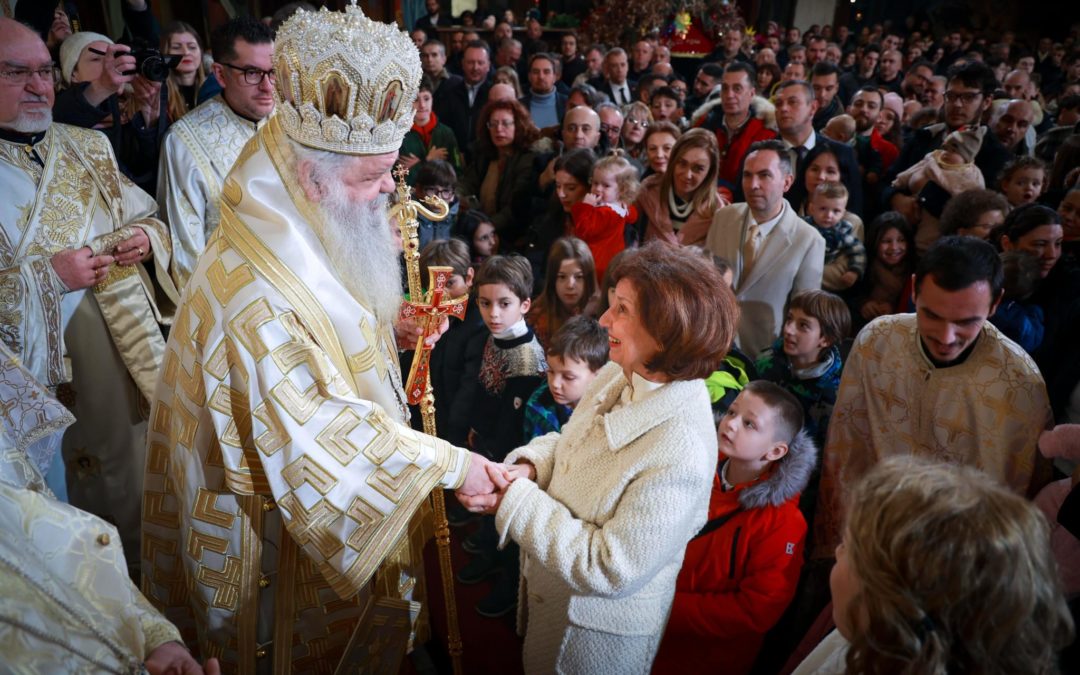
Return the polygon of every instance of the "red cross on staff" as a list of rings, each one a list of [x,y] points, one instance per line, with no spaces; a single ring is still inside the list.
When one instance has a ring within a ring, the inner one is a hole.
[[[415,319],[423,329],[416,346],[414,357],[405,388],[408,402],[413,405],[419,405],[427,389],[429,378],[429,368],[431,348],[426,345],[426,339],[437,332],[444,316],[453,316],[461,320],[465,316],[467,296],[443,299],[447,284],[453,272],[453,267],[431,266],[429,270],[429,289],[420,300],[410,300],[403,303],[401,313],[402,320]]]

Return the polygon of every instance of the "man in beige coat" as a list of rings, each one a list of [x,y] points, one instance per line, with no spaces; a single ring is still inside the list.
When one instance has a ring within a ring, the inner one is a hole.
[[[794,180],[789,153],[780,141],[762,141],[751,145],[744,164],[742,181],[746,202],[733,204],[718,210],[706,238],[706,248],[733,263],[733,287],[741,308],[738,344],[752,358],[771,345],[782,329],[784,307],[789,297],[797,291],[821,288],[826,243],[815,228],[801,219],[783,196]]]

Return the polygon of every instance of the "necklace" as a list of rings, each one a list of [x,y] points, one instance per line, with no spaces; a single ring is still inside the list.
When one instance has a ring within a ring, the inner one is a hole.
[[[686,201],[682,206],[678,205],[674,189],[670,189],[668,193],[668,205],[671,213],[677,220],[684,220],[690,215],[693,210],[693,201]]]
[[[727,492],[733,490],[736,486],[728,481],[727,474],[728,463],[729,462],[725,461],[721,468],[720,475],[722,486],[722,491]]]

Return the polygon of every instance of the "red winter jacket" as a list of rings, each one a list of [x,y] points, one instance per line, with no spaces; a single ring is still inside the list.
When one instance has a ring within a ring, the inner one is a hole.
[[[767,127],[765,122],[752,107],[750,117],[746,123],[732,134],[730,138],[723,122],[723,108],[717,104],[702,118],[698,125],[715,132],[720,152],[720,162],[718,176],[721,184],[734,192],[738,192],[741,165],[750,145],[759,141],[775,139],[779,136],[776,131]]]
[[[717,471],[709,509],[709,520],[743,508],[720,528],[689,542],[676,587],[676,593],[666,631],[653,665],[652,673],[722,672],[733,675],[749,672],[761,647],[765,635],[782,616],[794,596],[802,565],[807,524],[798,508],[799,495],[805,487],[816,460],[815,444],[802,432],[787,455],[776,463],[764,479],[738,486],[730,492],[723,492]]]
[[[637,221],[638,215],[636,208],[629,204],[627,216],[622,216],[609,206],[605,205],[593,206],[584,202],[579,202],[571,207],[571,216],[573,223],[573,236],[580,238],[587,244],[594,259],[597,281],[603,280],[606,269],[611,259],[626,247],[626,225]]]
[[[880,134],[876,128],[873,128],[870,137],[870,146],[880,154],[884,170],[888,171],[899,155],[899,150],[894,144],[887,140]]]

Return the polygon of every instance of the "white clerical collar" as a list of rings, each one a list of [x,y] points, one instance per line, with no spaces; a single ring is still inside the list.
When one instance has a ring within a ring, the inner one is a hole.
[[[505,330],[499,333],[493,333],[493,335],[496,339],[505,340],[509,340],[518,338],[526,334],[529,330],[528,326],[524,318],[523,318]]]

